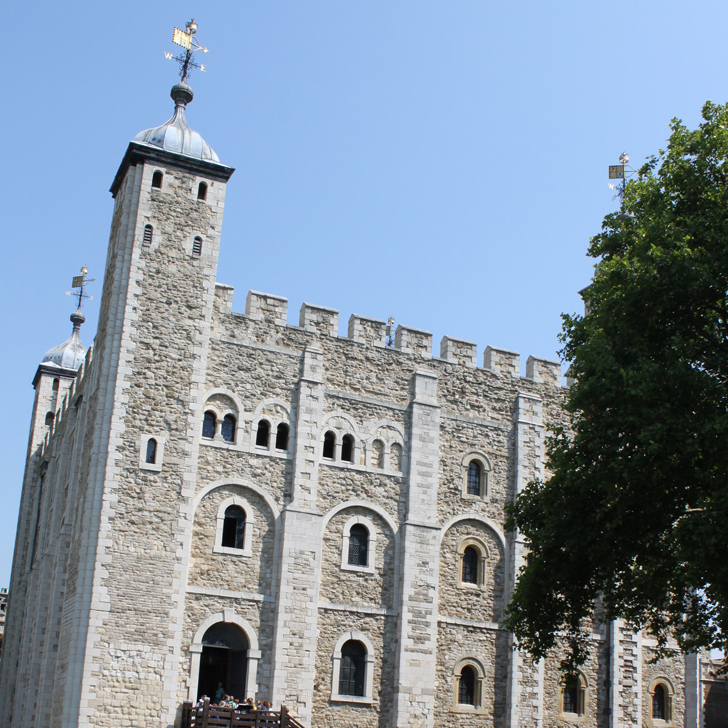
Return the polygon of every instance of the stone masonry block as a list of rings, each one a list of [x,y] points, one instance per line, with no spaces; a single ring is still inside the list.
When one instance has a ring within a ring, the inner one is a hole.
[[[484,355],[484,368],[498,375],[509,375],[515,377],[520,377],[520,355],[516,352],[487,346]]]
[[[444,336],[441,341],[440,346],[440,358],[444,359],[450,362],[460,364],[474,368],[477,366],[477,344],[470,341]]]
[[[339,312],[335,309],[303,303],[300,310],[299,325],[305,330],[323,335],[338,336],[338,324]]]
[[[386,321],[353,314],[350,317],[348,325],[348,337],[354,341],[379,346],[385,346],[386,327]]]
[[[555,386],[561,386],[561,363],[557,361],[529,356],[526,365],[526,378],[531,379],[536,382],[541,383],[549,383]]]
[[[215,285],[215,304],[221,313],[230,313],[232,309],[233,296],[234,292],[234,287],[225,284],[217,283]]]
[[[430,358],[432,355],[432,335],[430,332],[400,325],[397,327],[395,335],[395,348],[407,353],[418,353],[425,357]]]
[[[287,310],[288,300],[284,297],[277,296],[272,294],[263,293],[251,290],[248,294],[246,304],[246,315],[255,320],[280,325],[285,327],[287,320]]]

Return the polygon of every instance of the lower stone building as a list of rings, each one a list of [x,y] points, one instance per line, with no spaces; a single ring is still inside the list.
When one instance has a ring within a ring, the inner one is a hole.
[[[285,704],[309,726],[541,728],[560,726],[725,726],[725,684],[710,677],[710,662],[698,656],[651,662],[654,644],[618,621],[595,629],[593,654],[575,683],[563,683],[555,657],[535,665],[513,647],[500,619],[525,554],[523,544],[504,528],[504,507],[532,478],[543,476],[545,424],[563,421],[560,364],[529,356],[523,377],[517,353],[488,346],[480,357],[475,343],[445,336],[434,353],[431,333],[400,325],[391,342],[384,321],[355,314],[349,318],[347,337],[340,337],[338,311],[304,303],[297,326],[287,324],[287,299],[251,290],[243,314],[232,310],[233,289],[215,282],[226,186],[233,172],[184,120],[193,91],[184,83],[173,87],[174,114],[168,123],[139,134],[130,144],[110,189],[115,200],[99,320],[93,349],[81,345],[82,312],[74,312],[70,340],[50,350],[38,368],[0,677],[1,726],[136,727],[178,725],[183,702],[219,691]]]

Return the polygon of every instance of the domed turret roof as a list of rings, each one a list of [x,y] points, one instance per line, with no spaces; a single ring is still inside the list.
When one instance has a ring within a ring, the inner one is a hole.
[[[78,370],[84,360],[86,353],[86,349],[82,344],[80,338],[80,326],[85,320],[85,315],[78,309],[71,315],[70,319],[73,324],[73,330],[71,336],[63,343],[50,349],[45,355],[41,364],[46,364],[51,363],[65,369],[69,369]]]
[[[171,91],[171,96],[175,102],[175,110],[173,115],[164,125],[145,130],[136,135],[133,141],[158,147],[167,151],[199,159],[215,162],[219,162],[219,158],[212,148],[207,144],[199,133],[191,129],[187,124],[185,116],[185,109],[187,104],[192,101],[193,92],[190,86],[183,82],[174,86]]]

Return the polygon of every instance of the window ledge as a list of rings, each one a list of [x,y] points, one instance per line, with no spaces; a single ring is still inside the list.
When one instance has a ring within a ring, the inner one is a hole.
[[[252,549],[238,549],[234,548],[215,545],[213,548],[213,553],[219,553],[242,557],[252,557]]]
[[[485,591],[485,585],[474,584],[467,582],[462,582],[462,581],[458,583],[458,588],[463,590],[467,590],[481,592]]]
[[[357,696],[349,695],[331,694],[331,701],[336,702],[340,702],[349,703],[370,705],[374,702],[372,698],[367,696]]]
[[[587,721],[587,717],[586,714],[565,713],[561,712],[556,716],[557,720],[573,724],[577,724],[582,723]]]
[[[462,496],[463,500],[471,501],[476,502],[487,502],[488,500],[487,494],[485,495],[475,495],[464,492],[462,492]]]
[[[358,572],[363,573],[374,574],[376,570],[374,566],[360,566],[348,564],[342,564],[341,568],[345,571]]]
[[[450,712],[460,714],[470,714],[481,715],[487,712],[483,706],[474,706],[458,704],[452,708],[451,708]]]
[[[140,463],[140,469],[145,470],[156,472],[160,472],[162,469],[162,463],[157,464],[147,463]]]

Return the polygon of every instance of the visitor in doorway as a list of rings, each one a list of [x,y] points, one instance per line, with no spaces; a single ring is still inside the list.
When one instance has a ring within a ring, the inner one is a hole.
[[[225,692],[222,682],[218,682],[218,687],[215,693],[214,697],[217,704],[224,698]]]
[[[266,712],[270,712],[272,710],[271,705],[268,700],[264,700],[262,708],[262,711]]]

